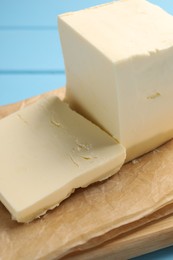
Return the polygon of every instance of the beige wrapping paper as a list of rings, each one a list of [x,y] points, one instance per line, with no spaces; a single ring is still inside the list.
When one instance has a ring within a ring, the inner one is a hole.
[[[160,218],[169,214],[173,211],[172,202],[173,204],[173,140],[146,155],[123,166],[122,170],[106,181],[92,185],[87,188],[77,190],[71,197],[67,199],[57,208],[40,219],[28,224],[19,224],[11,220],[10,215],[4,207],[0,204],[0,245],[1,259],[37,259],[41,258],[50,259],[57,257],[57,259],[66,255],[73,251],[84,250],[95,247],[108,240],[151,221]],[[0,112],[1,117],[2,117],[26,105],[35,101],[40,97],[33,100],[24,102],[17,105],[1,107]],[[53,93],[63,97],[63,90]]]

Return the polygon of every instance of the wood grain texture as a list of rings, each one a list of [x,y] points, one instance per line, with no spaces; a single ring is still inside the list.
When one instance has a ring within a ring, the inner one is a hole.
[[[109,181],[102,184],[96,184],[84,190],[80,190],[63,203],[54,211],[49,213],[46,217],[36,221],[28,225],[24,225],[18,224],[11,220],[9,214],[4,207],[0,204],[0,212],[1,216],[0,225],[0,245],[1,259],[52,259],[60,255],[58,251],[60,241],[64,238],[59,234],[66,234],[68,238],[71,234],[67,232],[63,233],[62,229],[75,233],[73,222],[75,217],[79,218],[79,228],[82,229],[84,224],[87,220],[84,209],[86,205],[81,203],[92,196],[92,207],[97,205],[97,203],[103,194],[103,188],[106,189],[106,185],[110,188],[108,185]],[[149,214],[126,225],[113,229],[78,246],[73,246],[69,252],[64,252],[64,259],[115,259],[126,259],[159,249],[173,244],[173,205],[170,198],[167,198],[167,204],[162,202],[152,214]],[[0,119],[40,99],[43,96],[38,96],[16,104],[0,107]],[[143,163],[146,165],[147,160],[152,163],[155,157],[162,158],[164,162],[166,160],[171,168],[171,158],[167,161],[167,153],[169,156],[169,148],[173,147],[173,142],[171,142],[161,148],[160,152],[150,154],[145,157]],[[44,95],[56,95],[63,99],[64,97],[64,89],[53,91]],[[166,189],[172,189],[172,184],[168,182],[168,186],[164,186],[164,176],[163,176],[161,188],[166,192]],[[123,168],[125,173],[131,168],[138,170],[139,165],[130,165]],[[122,181],[117,177],[113,177],[111,186],[113,191],[113,185],[118,183],[114,180]],[[150,180],[141,177],[141,190],[143,184]],[[134,172],[133,172],[129,183],[135,183]],[[102,208],[99,204],[96,211],[98,211]],[[80,235],[82,240],[83,235],[82,231]],[[76,216],[74,210],[78,209]],[[135,203],[139,202],[137,197]],[[154,167],[159,166],[158,162]],[[95,193],[97,197],[93,197]],[[87,214],[91,214],[90,210]],[[139,197],[143,194],[138,194]],[[131,207],[134,207],[132,202]],[[125,199],[128,201],[128,197]],[[72,209],[70,205],[73,205]],[[127,187],[129,186],[127,182]]]

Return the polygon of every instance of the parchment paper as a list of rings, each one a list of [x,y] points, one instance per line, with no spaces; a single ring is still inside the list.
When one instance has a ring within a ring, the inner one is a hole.
[[[14,221],[12,221],[10,216],[6,209],[0,203],[0,255],[2,259],[49,259],[62,257],[74,250],[82,250],[94,247],[113,237],[145,224],[152,220],[158,219],[171,213],[173,200],[173,140],[146,155],[123,166],[120,172],[106,181],[92,185],[87,188],[78,190],[69,198],[62,203],[59,207],[45,215],[44,217],[29,224],[18,224]],[[2,107],[0,110],[1,118],[14,110],[21,108],[21,104],[13,106],[12,111],[10,106]],[[21,102],[23,107],[33,101]]]

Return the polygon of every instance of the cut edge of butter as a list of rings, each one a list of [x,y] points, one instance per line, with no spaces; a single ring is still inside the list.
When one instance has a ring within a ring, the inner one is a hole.
[[[20,212],[15,212],[15,209],[10,205],[9,205],[5,199],[1,197],[2,200],[1,201],[11,214],[12,220],[14,220],[20,223],[28,223],[32,222],[32,221],[40,218],[50,211],[53,210],[58,207],[61,203],[62,202],[68,198],[79,188],[85,188],[88,186],[97,182],[100,182],[105,180],[109,178],[119,171],[122,165],[114,169],[109,172],[103,173],[104,174],[100,176],[94,180],[92,180],[87,183],[86,183],[83,185],[75,187],[73,187],[72,183],[70,183],[71,189],[68,188],[68,187],[65,189],[63,188],[65,192],[63,194],[65,193],[65,195],[59,196],[59,200],[57,202],[58,191],[56,195],[56,193],[51,196],[50,201],[57,201],[46,206],[43,205],[43,208],[39,209],[37,212],[37,209],[34,213],[30,214],[30,208],[26,208],[26,209]],[[37,204],[36,205],[35,203],[34,208],[37,208]],[[32,208],[32,212],[33,210],[33,206],[31,206]],[[28,214],[29,212],[29,216]]]

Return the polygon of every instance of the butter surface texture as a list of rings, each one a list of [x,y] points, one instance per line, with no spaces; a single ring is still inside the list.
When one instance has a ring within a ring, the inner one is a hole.
[[[173,17],[158,7],[151,4],[144,0],[122,0],[76,12],[64,14],[59,17],[59,28],[65,61],[67,80],[67,97],[71,106],[94,122],[105,130],[126,147],[127,151],[127,161],[137,157],[155,148],[173,137],[173,93]]]
[[[99,128],[72,110],[64,103],[56,97],[50,97],[42,100],[1,120],[0,121],[0,138],[1,142],[0,149],[0,200],[12,214],[13,218],[20,222],[28,222],[46,212],[47,210],[56,206],[73,192],[75,188],[86,186],[93,182],[104,179],[112,175],[118,171],[124,162],[125,158],[125,150],[122,145],[116,143],[114,139]]]

